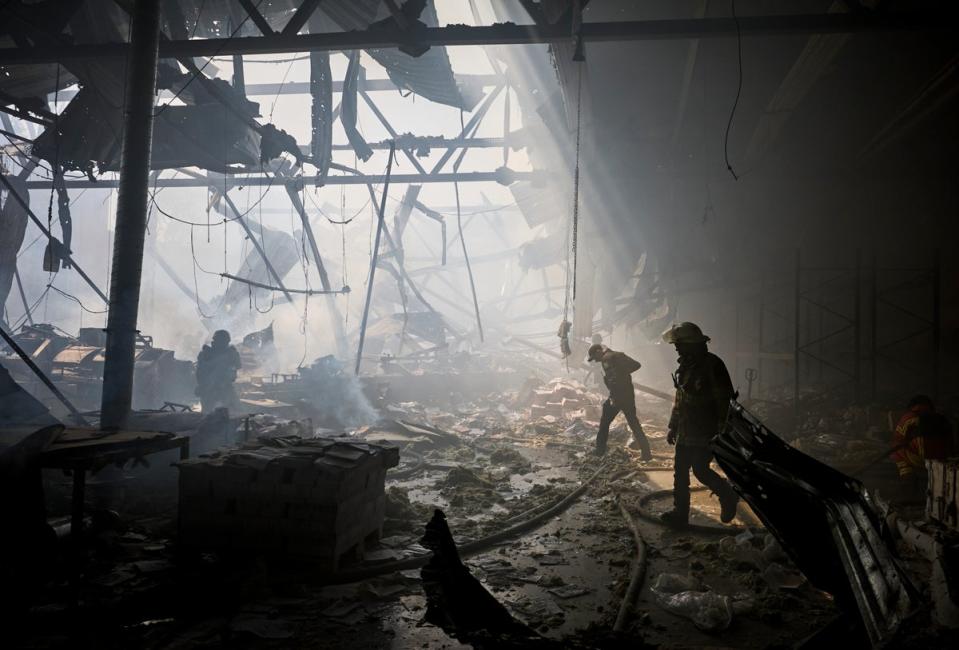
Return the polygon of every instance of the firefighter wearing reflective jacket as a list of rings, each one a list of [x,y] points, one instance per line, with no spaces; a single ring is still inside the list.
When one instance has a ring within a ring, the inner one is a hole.
[[[610,424],[617,415],[622,412],[632,432],[632,439],[628,447],[641,450],[643,462],[652,459],[649,443],[636,414],[635,395],[631,374],[640,368],[641,364],[622,352],[614,351],[597,342],[590,347],[588,353],[588,361],[601,363],[604,373],[604,382],[609,391],[609,397],[603,404],[600,426],[597,436],[595,453],[603,456],[606,452]]]
[[[909,400],[905,414],[900,418],[895,428],[892,441],[893,447],[892,458],[896,463],[899,476],[904,483],[911,483],[914,490],[919,494],[925,494],[927,480],[925,460],[943,460],[955,454],[956,447],[951,424],[948,419],[936,411],[933,401],[926,395],[917,395]]]
[[[668,427],[667,442],[676,446],[674,464],[674,509],[662,515],[663,520],[673,525],[684,526],[688,523],[690,504],[689,475],[691,469],[696,478],[718,496],[721,504],[721,519],[726,524],[735,517],[738,497],[728,482],[710,468],[712,457],[709,441],[724,427],[730,400],[736,396],[727,369],[721,359],[708,351],[707,344],[710,339],[693,323],[685,322],[671,328],[663,336],[664,341],[675,346],[679,355],[679,367],[673,375],[675,399]]]

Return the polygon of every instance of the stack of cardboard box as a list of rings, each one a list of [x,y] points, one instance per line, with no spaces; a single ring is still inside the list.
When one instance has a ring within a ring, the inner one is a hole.
[[[179,503],[179,543],[188,548],[250,552],[305,558],[333,571],[346,551],[362,547],[364,540],[379,533],[385,516],[385,475],[388,468],[397,465],[399,456],[395,447],[353,442],[343,439],[299,439],[291,447],[249,446],[212,456],[180,462]]]
[[[955,530],[959,530],[959,459],[944,460],[927,460],[928,478],[927,516]]]
[[[599,407],[594,403],[597,399],[579,382],[574,380],[560,379],[553,379],[542,389],[537,389],[532,392],[532,400],[530,406],[530,413],[532,418],[541,418],[545,416],[552,416],[558,418],[581,416],[589,417],[594,414],[598,420]]]

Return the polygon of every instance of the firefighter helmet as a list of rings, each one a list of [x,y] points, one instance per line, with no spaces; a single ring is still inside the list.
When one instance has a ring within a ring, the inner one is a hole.
[[[704,343],[710,341],[709,337],[704,335],[700,327],[691,322],[684,322],[673,326],[663,334],[663,341],[669,344],[698,343]]]

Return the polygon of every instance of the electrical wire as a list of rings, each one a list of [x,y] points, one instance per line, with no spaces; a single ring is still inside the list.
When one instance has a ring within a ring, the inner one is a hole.
[[[314,200],[309,193],[303,193],[316,210],[332,225],[347,225],[350,223],[364,211],[369,204],[371,200],[370,198],[354,213],[346,220],[335,220],[328,215]]]
[[[197,222],[189,221],[173,215],[162,209],[155,201],[155,195],[166,188],[161,188],[159,191],[151,193],[151,202],[160,214],[176,222],[191,226],[206,227],[239,220],[251,213],[263,200],[275,182],[275,176],[269,176],[270,182],[257,201],[244,212],[238,215],[231,217],[224,216],[221,221],[211,223]]]
[[[742,37],[740,25],[738,17],[736,13],[736,4],[735,0],[731,0],[731,12],[735,24],[737,37],[738,78],[737,91],[729,116],[724,135],[724,158],[727,169],[732,176],[734,180],[740,180],[730,162],[728,150],[729,146],[729,137],[732,123],[737,110],[741,95],[743,82],[742,43]]]
[[[49,289],[51,289],[57,293],[77,303],[83,311],[92,314],[104,314],[108,313],[109,309],[99,310],[93,310],[85,306],[83,302],[77,297],[58,288],[51,283],[47,285]]]
[[[268,121],[272,123],[274,111],[280,95],[286,83],[289,74],[293,66],[295,61],[291,61],[282,78],[272,102],[269,114]]]

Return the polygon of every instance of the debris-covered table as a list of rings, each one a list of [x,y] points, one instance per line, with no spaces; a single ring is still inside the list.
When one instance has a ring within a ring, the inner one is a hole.
[[[71,536],[77,541],[83,524],[86,471],[113,463],[118,463],[173,449],[179,449],[181,461],[189,458],[189,437],[164,432],[150,431],[101,431],[96,429],[67,427],[40,455],[40,465],[44,468],[71,470],[73,480],[71,518]]]

